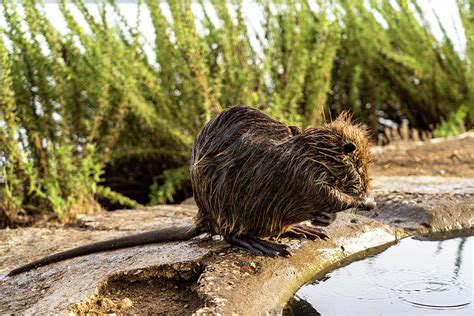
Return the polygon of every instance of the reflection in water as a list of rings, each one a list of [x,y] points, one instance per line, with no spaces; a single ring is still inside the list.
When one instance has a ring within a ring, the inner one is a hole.
[[[456,259],[455,264],[455,268],[454,273],[456,277],[460,274],[459,273],[462,261],[462,255],[464,247],[464,245],[467,239],[467,237],[462,237],[459,243]]]
[[[474,315],[473,294],[473,253],[474,237],[461,237],[453,239],[438,241],[430,241],[411,238],[403,240],[397,245],[392,247],[380,254],[351,264],[328,274],[324,279],[302,287],[284,309],[283,315],[312,315],[355,314],[366,315],[379,314],[470,315]]]
[[[442,249],[443,243],[443,241],[438,241],[437,248],[435,252],[435,255],[439,255]]]
[[[288,316],[307,315],[312,315],[317,316],[321,315],[311,304],[304,299],[300,298],[296,296],[292,299],[291,299],[286,308],[284,312],[284,315]]]

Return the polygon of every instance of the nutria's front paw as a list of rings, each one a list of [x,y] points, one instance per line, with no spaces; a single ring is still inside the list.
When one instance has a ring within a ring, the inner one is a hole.
[[[375,208],[376,207],[376,203],[373,197],[366,197],[360,204],[358,207],[360,209],[369,211]]]
[[[313,226],[303,225],[305,224],[300,224],[294,226],[288,231],[283,234],[284,237],[290,237],[303,238],[313,240],[319,239],[320,240],[325,240],[329,238],[324,229]]]

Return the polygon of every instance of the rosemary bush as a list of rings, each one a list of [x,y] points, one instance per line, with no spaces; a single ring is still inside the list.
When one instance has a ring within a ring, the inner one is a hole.
[[[256,107],[289,124],[305,127],[318,125],[325,118],[347,108],[375,131],[380,115],[395,120],[406,117],[414,127],[430,130],[451,124],[472,125],[474,97],[473,44],[473,0],[457,0],[467,40],[466,56],[459,54],[446,34],[442,40],[436,40],[415,0],[379,1],[318,0],[314,1],[258,1],[262,19],[258,27],[264,32],[255,32],[245,19],[241,1],[159,1],[148,0],[136,2],[139,8],[148,7],[155,34],[152,57],[146,53],[144,37],[138,32],[138,25],[129,25],[114,1],[103,1],[98,4],[99,15],[91,14],[83,0],[59,1],[59,7],[67,25],[67,32],[60,34],[46,17],[44,6],[33,0],[2,0],[3,17],[6,27],[0,31],[0,167],[5,183],[0,203],[3,220],[8,224],[27,222],[34,215],[49,212],[62,219],[71,219],[76,214],[100,209],[99,201],[107,200],[126,207],[136,207],[140,204],[121,190],[112,190],[103,170],[124,163],[130,165],[150,164],[154,166],[148,190],[150,204],[170,202],[187,185],[189,152],[195,135],[208,119],[225,108],[238,104],[246,104]],[[198,18],[191,7],[201,10],[203,18]],[[164,14],[164,7],[169,8],[170,16]]]

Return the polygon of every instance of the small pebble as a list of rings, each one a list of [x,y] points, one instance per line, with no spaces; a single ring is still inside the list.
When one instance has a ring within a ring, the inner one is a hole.
[[[240,268],[240,271],[244,273],[246,273],[253,274],[254,271],[253,270],[250,266],[244,266]]]
[[[128,298],[124,298],[121,303],[122,303],[122,307],[124,308],[128,308],[133,306],[133,302]]]

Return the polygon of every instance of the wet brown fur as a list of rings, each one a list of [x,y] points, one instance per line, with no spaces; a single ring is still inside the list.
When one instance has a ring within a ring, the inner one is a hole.
[[[335,219],[335,213],[364,204],[369,188],[368,166],[370,162],[369,146],[365,130],[360,125],[351,123],[349,114],[343,113],[334,121],[317,128],[309,128],[303,131],[286,125],[273,119],[261,111],[245,106],[237,106],[224,111],[209,122],[197,136],[193,147],[190,168],[190,173],[194,196],[200,211],[195,222],[204,231],[222,235],[227,239],[232,236],[268,237],[281,235],[294,225],[310,219],[315,225],[326,226]],[[348,153],[347,146],[354,151]]]

